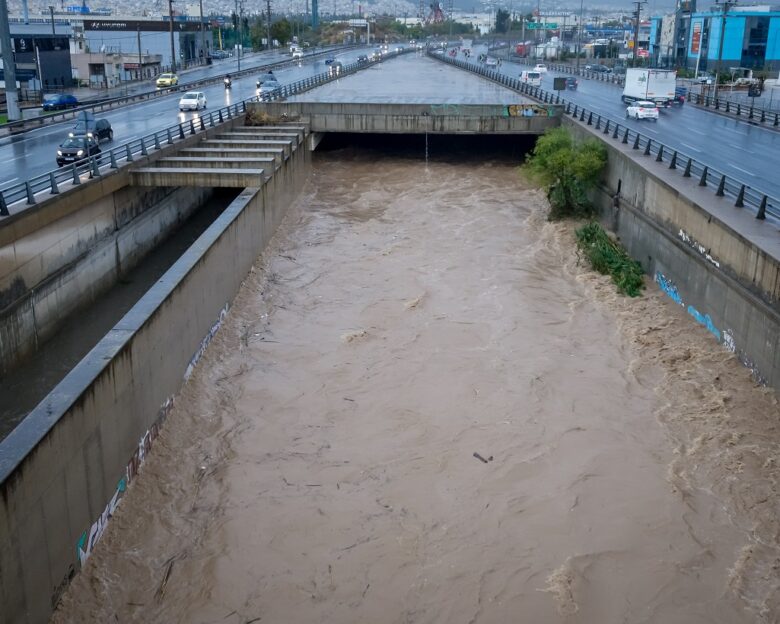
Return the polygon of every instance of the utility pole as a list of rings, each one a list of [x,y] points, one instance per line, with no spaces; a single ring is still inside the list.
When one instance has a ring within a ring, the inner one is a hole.
[[[633,42],[633,56],[634,66],[637,66],[638,58],[638,38],[640,22],[641,9],[641,5],[647,3],[647,0],[634,0],[634,4],[636,5],[635,14],[635,20],[636,18],[635,26]]]
[[[201,55],[205,63],[206,60],[206,52],[205,35],[203,17],[203,0],[200,0],[199,3],[200,23],[201,43]]]
[[[20,111],[18,103],[18,95],[16,83],[16,71],[14,54],[12,46],[8,17],[7,0],[0,0],[0,45],[2,52],[7,108],[7,113],[8,121],[16,121],[20,120]]]
[[[738,3],[733,0],[724,0],[723,5],[723,12],[721,18],[721,24],[719,40],[718,54],[716,74],[714,88],[714,97],[717,101],[718,91],[719,78],[721,70],[722,58],[727,14],[731,7],[736,5]],[[716,0],[716,4],[720,5],[719,0]]]
[[[49,5],[49,9],[51,20],[52,36],[56,35],[55,28],[54,10],[54,6],[53,5]]]
[[[239,12],[239,0],[235,0],[236,31],[237,41],[240,41],[241,18]],[[240,64],[241,58],[241,47],[240,43],[235,43],[235,49],[237,60],[237,72],[241,70]]]
[[[176,60],[174,38],[173,23],[173,0],[168,0],[169,6],[170,33],[170,37],[171,53],[172,56],[171,61],[171,72],[174,73],[176,72]]]
[[[141,42],[140,25],[138,25],[137,30],[137,36],[138,58],[138,81],[142,80],[142,74],[143,76],[142,67],[142,53]]]
[[[271,0],[267,0],[267,22],[266,27],[267,33],[268,49],[272,49],[271,28]]]
[[[583,0],[581,0],[579,19],[577,33],[576,58],[576,68],[579,72],[580,61],[581,47],[581,36],[583,25]]]

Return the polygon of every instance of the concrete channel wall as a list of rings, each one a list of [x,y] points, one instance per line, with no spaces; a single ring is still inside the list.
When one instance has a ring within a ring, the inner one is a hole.
[[[0,445],[0,619],[4,623],[40,624],[47,621],[57,600],[97,543],[112,513],[143,462],[180,387],[217,330],[241,284],[309,174],[309,153],[302,144],[260,188],[246,188],[170,269],[28,417]]]
[[[129,166],[51,196],[26,211],[0,221],[0,377],[31,354],[53,334],[69,314],[90,303],[113,285],[176,227],[209,198],[212,190],[189,188],[144,188],[130,186]],[[134,167],[145,166],[218,132],[223,132],[242,120],[235,118],[217,127],[137,160]]]
[[[558,105],[539,104],[526,100],[517,103],[518,95],[507,99],[516,100],[505,104],[490,105],[478,104],[400,104],[378,103],[365,104],[314,102],[258,102],[247,105],[249,115],[267,115],[273,119],[284,118],[305,121],[312,132],[422,134],[540,134],[550,127],[559,125],[563,107]]]
[[[606,225],[615,231],[632,256],[641,262],[644,268],[675,303],[684,307],[693,320],[704,326],[724,347],[736,353],[759,381],[780,390],[780,243],[776,226],[756,219],[753,213],[733,206],[733,201],[715,196],[714,189],[702,188],[695,179],[687,178],[628,145],[604,140],[602,134],[565,117],[563,123],[578,138],[596,138],[604,142],[608,150],[608,163],[603,185],[592,195],[602,212]],[[614,198],[619,188],[617,206]]]

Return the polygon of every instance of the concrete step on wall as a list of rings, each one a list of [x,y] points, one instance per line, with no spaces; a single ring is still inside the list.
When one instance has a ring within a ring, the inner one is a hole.
[[[270,171],[274,171],[274,158],[270,157],[239,157],[191,156],[175,156],[157,160],[155,165],[159,167],[184,168],[247,169],[267,169]]]
[[[214,139],[203,141],[200,145],[205,148],[217,148],[225,151],[229,151],[233,149],[251,149],[254,151],[261,151],[268,155],[272,155],[279,162],[290,154],[290,146],[288,145],[286,149],[283,147],[266,145],[268,143],[261,141],[248,141],[222,140]]]
[[[214,140],[231,143],[236,147],[252,146],[263,147],[282,147],[285,151],[285,156],[289,156],[293,150],[297,148],[297,143],[290,139],[281,140],[245,138],[242,136],[233,136],[229,133],[218,134]]]
[[[243,139],[258,140],[270,140],[291,141],[297,145],[303,140],[301,134],[292,132],[250,132],[242,130],[240,131],[232,131],[228,133],[218,134],[219,138]]]
[[[215,188],[224,187],[237,188],[258,187],[262,186],[266,178],[264,169],[216,168],[194,167],[149,167],[147,168],[140,168],[131,172],[131,181],[133,185],[155,187],[210,187]]]
[[[243,149],[236,149],[213,147],[184,148],[179,152],[179,156],[184,157],[202,157],[225,158],[250,158],[268,162],[263,167],[270,171],[274,169],[274,163],[279,164],[283,150]]]

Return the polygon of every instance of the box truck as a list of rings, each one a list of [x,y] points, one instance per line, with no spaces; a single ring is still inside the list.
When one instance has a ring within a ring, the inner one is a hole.
[[[670,106],[675,99],[676,79],[676,71],[673,70],[630,68],[626,72],[624,88],[622,99],[624,103],[630,103],[638,101],[652,101],[658,106]]]

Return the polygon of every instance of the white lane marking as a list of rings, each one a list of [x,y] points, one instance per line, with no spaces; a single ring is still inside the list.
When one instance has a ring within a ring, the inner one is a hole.
[[[758,177],[753,173],[749,171],[739,167],[735,165],[731,165],[733,168],[738,170],[744,173],[754,177]]]
[[[709,136],[709,133],[708,133],[691,128],[688,128],[688,131],[698,134],[702,136]]]
[[[682,143],[680,144],[688,148],[693,151],[701,153],[701,150],[698,149],[688,144],[680,142]]]
[[[652,133],[657,135],[658,133],[658,131],[649,129],[650,128],[645,128],[647,129],[642,130],[642,132],[647,132]]]
[[[7,159],[0,161],[4,163],[12,162],[19,159],[26,157],[24,156],[18,156],[18,157]]]
[[[18,177],[14,177],[0,182],[0,185],[4,185],[8,183],[12,182],[19,179]]]

